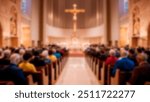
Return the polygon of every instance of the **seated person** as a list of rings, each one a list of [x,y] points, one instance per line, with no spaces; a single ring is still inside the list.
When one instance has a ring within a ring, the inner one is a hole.
[[[114,76],[115,76],[116,72],[116,71],[118,68],[122,71],[127,72],[129,72],[133,70],[135,66],[134,62],[128,58],[127,59],[128,53],[127,51],[122,49],[121,52],[121,57],[115,64],[112,70],[112,71],[111,75]]]
[[[136,59],[136,54],[134,49],[130,49],[129,52],[128,58],[134,62],[136,64],[134,65],[138,65]]]
[[[10,64],[6,67],[0,68],[0,80],[11,81],[12,81],[17,85],[26,85],[27,84],[26,79],[24,75],[22,70],[17,66],[20,61],[20,56],[17,54],[12,54],[10,58]]]
[[[57,59],[55,55],[54,56],[52,50],[49,50],[49,58],[52,62],[56,62],[57,60]]]
[[[45,61],[41,59],[40,56],[40,52],[37,50],[33,52],[34,54],[34,58],[30,61],[33,65],[34,63],[34,66],[38,67],[41,66],[45,66],[47,64],[44,62]]]
[[[150,81],[150,65],[147,61],[147,55],[143,53],[139,54],[137,56],[137,61],[139,65],[140,66],[137,66],[133,72],[132,76],[129,82],[129,84],[136,85],[145,85],[143,84],[147,81]]]
[[[109,51],[109,55],[110,55],[106,60],[105,64],[107,65],[111,65],[111,66],[115,65],[116,61],[117,61],[117,57],[115,57],[115,49],[114,51],[113,49]]]
[[[34,72],[32,73],[36,72],[37,72],[37,71],[34,65],[30,63],[31,58],[32,60],[32,55],[29,53],[25,53],[23,56],[23,61],[20,65],[19,63],[19,67],[25,72]]]
[[[57,59],[61,58],[61,54],[57,51],[54,49],[52,50],[54,57],[55,55]]]
[[[10,63],[11,50],[7,49],[5,51],[4,49],[3,55],[4,53],[3,58],[0,59],[0,64],[5,65],[9,65]]]
[[[49,58],[48,50],[44,50],[41,55],[42,58],[46,64],[50,64],[51,62]]]
[[[26,52],[25,49],[21,49],[20,48],[19,53],[21,57],[21,61],[23,61],[23,56]]]

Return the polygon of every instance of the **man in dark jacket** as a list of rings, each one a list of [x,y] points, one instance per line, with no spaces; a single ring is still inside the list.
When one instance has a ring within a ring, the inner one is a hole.
[[[131,78],[129,82],[129,84],[136,85],[143,85],[146,83],[144,82],[150,81],[150,65],[147,61],[147,55],[143,53],[139,54],[137,57],[137,61],[139,65],[139,66],[134,69],[136,70],[134,70]]]
[[[0,80],[11,81],[13,81],[15,85],[26,85],[27,84],[26,79],[24,75],[22,70],[17,66],[20,61],[20,56],[17,54],[13,54],[12,56],[11,54],[10,61],[11,63],[9,65],[2,68],[0,68]]]

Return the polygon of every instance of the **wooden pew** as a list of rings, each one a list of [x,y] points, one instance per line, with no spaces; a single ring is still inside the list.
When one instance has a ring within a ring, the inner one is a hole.
[[[0,80],[0,85],[14,85],[14,82],[12,81],[8,81]]]
[[[100,74],[101,76],[101,69],[100,71],[101,67],[101,62],[97,57],[97,60],[95,68],[95,72],[94,72],[98,80],[102,79],[101,78]]]
[[[97,76],[98,70],[97,72],[97,68],[99,65],[99,59],[97,58],[95,58],[94,69],[93,71],[96,76]]]
[[[111,85],[111,74],[112,68],[115,66],[113,65],[109,65],[105,66],[106,68],[106,83],[107,85]]]
[[[48,66],[39,66],[41,67],[36,67],[36,69],[42,73],[42,83],[39,84],[43,85],[48,85],[49,83],[49,79],[48,70]]]
[[[92,66],[93,60],[93,56],[90,56],[90,63],[89,64],[92,71]]]
[[[62,56],[59,60],[59,61],[60,73],[63,71],[62,62]]]
[[[55,83],[55,79],[54,76],[55,78],[53,65],[52,63],[47,65],[48,67],[48,71],[49,75],[48,73],[49,79],[48,77],[49,81],[49,85],[53,85]]]
[[[99,79],[98,77],[99,75],[99,70],[100,60],[97,58],[96,62],[95,71],[96,78]]]
[[[102,66],[100,70],[101,70],[101,76],[100,74],[101,78],[101,83],[102,85],[106,85],[106,69],[107,69],[105,65],[105,62],[102,62]]]
[[[92,57],[92,61],[91,66],[93,73],[94,71],[95,64],[96,58],[94,57]]]
[[[55,82],[56,82],[59,76],[58,71],[59,70],[58,67],[58,63],[56,62],[54,62],[53,61],[52,66],[54,70],[54,78]]]
[[[121,71],[118,69],[117,69],[115,77],[111,77],[111,85],[126,85],[127,81],[129,80],[131,76],[131,72],[125,72]]]
[[[113,85],[119,85],[119,79],[120,75],[119,77],[120,73],[119,75],[120,71],[121,70],[117,70],[115,76],[116,77],[113,77],[109,76],[111,77],[110,80],[110,84]]]
[[[147,83],[146,81],[144,85],[150,85],[150,81],[147,81]]]
[[[27,84],[30,85],[42,85],[43,77],[42,76],[42,72],[38,72],[34,73],[30,72],[24,72],[25,78],[26,76]]]
[[[59,77],[62,71],[61,61],[60,57],[57,61],[58,73],[58,75]]]

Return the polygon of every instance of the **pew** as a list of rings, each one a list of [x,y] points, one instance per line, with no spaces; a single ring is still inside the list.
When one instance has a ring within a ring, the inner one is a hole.
[[[93,73],[95,73],[96,60],[98,58],[94,57],[93,56],[92,68]]]
[[[57,61],[58,73],[58,77],[60,75],[62,70],[61,64],[61,60],[60,57]]]
[[[95,68],[95,74],[98,80],[99,78],[100,70],[99,66],[100,68],[100,60],[97,58],[96,62],[97,60]]]
[[[31,72],[24,72],[25,78],[26,76],[27,84],[30,85],[42,85],[42,79],[43,81],[42,74],[43,73],[39,72],[33,73]]]
[[[130,78],[132,73],[130,72],[126,72],[120,71],[118,68],[115,75],[115,77],[111,77],[111,83],[110,81],[111,85],[126,85],[127,82]]]
[[[113,77],[109,76],[111,77],[110,80],[110,84],[113,85],[119,85],[119,79],[120,75],[119,77],[120,70],[116,70],[116,72],[115,77]]]
[[[114,66],[115,65],[109,65],[105,66],[106,68],[106,83],[107,85],[111,85],[111,73]]]
[[[100,74],[101,78],[101,83],[102,85],[106,85],[106,69],[107,69],[105,65],[105,62],[102,63],[102,68],[100,69],[101,71],[101,76]]]
[[[48,69],[48,66],[39,66],[41,67],[36,67],[37,71],[40,71],[42,74],[42,83],[39,84],[42,85],[48,85],[49,83]]]
[[[54,70],[54,80],[56,81],[58,78],[58,69],[59,71],[58,67],[57,62],[53,62],[52,65],[52,66]]]
[[[143,84],[146,85],[150,85],[150,81],[147,81]]]
[[[48,67],[48,73],[49,73],[48,75],[49,79],[48,77],[49,81],[49,85],[53,85],[55,83],[54,72],[53,64],[52,63],[47,65]]]
[[[0,80],[0,85],[14,85],[14,82],[12,81],[8,81]]]

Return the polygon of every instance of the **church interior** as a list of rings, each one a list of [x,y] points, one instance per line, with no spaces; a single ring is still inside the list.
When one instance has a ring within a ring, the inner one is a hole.
[[[150,85],[150,13],[150,0],[0,0],[0,85]]]

